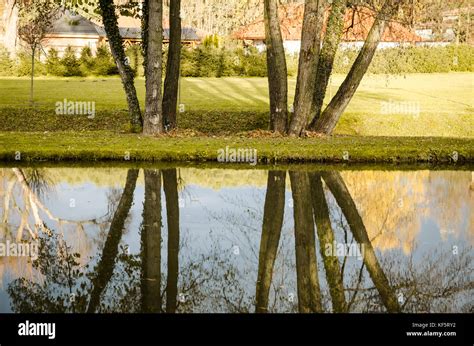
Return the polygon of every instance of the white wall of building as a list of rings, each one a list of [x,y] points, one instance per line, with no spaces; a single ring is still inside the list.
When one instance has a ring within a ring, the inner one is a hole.
[[[287,54],[299,54],[299,53],[301,46],[301,41],[299,40],[287,40],[289,41],[284,41],[284,47]]]
[[[291,40],[287,41],[284,41],[283,45],[287,54],[299,54],[301,46],[301,41]],[[380,42],[377,49],[382,49],[393,48],[397,47],[410,46],[412,43],[404,42]],[[352,42],[341,42],[339,48],[343,50],[346,49],[359,49],[363,47],[364,41],[356,41]],[[261,40],[253,41],[254,46],[256,47],[259,52],[264,52],[266,49],[265,43]]]
[[[86,36],[82,37],[60,37],[48,38],[44,41],[42,45],[45,52],[52,48],[56,50],[61,58],[64,52],[69,45],[75,50],[77,56],[81,56],[80,55],[82,48],[88,46],[91,50],[93,55],[96,53],[99,42],[99,36],[91,36],[89,37]]]

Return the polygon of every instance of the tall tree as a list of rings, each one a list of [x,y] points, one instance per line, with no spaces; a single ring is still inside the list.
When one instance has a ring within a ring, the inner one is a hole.
[[[168,241],[167,262],[168,270],[167,275],[166,298],[166,313],[173,313],[176,311],[177,303],[178,285],[179,263],[179,206],[177,184],[177,175],[176,168],[163,170],[163,183],[166,202],[167,221],[168,231]]]
[[[308,173],[306,172],[290,171],[289,173],[294,204],[295,240],[296,265],[297,273],[297,287],[299,311],[303,313],[314,312],[322,312],[322,306],[320,288],[319,284],[317,263],[315,234],[312,207],[311,203],[308,203],[311,199],[310,183]]]
[[[119,72],[125,92],[127,100],[131,127],[132,132],[140,132],[142,128],[142,118],[138,99],[134,82],[134,70],[128,65],[120,32],[118,25],[118,21],[116,12],[116,8],[113,0],[99,0],[99,5],[103,23],[112,54]]]
[[[181,5],[180,7],[181,0],[171,0],[170,5],[169,19],[170,23],[169,36],[169,44],[166,69],[166,75],[164,84],[163,109],[164,122],[168,129],[174,129],[177,125],[177,103],[179,83],[181,47]]]
[[[161,214],[161,171],[153,169],[145,169],[144,173],[145,179],[145,194],[143,214],[143,221],[141,237],[142,241],[142,283],[141,287],[142,295],[142,312],[161,312],[162,305],[161,296],[161,229],[162,225]]]
[[[282,133],[286,133],[288,120],[288,93],[287,70],[286,60],[278,13],[278,0],[264,0],[264,14],[267,61],[268,76],[270,107],[270,130]]]
[[[397,13],[401,0],[386,0],[381,9],[377,14],[372,27],[364,44],[348,74],[331,101],[314,125],[314,131],[328,135],[332,133],[340,117],[346,108],[355,93],[367,70],[372,60],[386,27],[387,22]]]
[[[262,230],[259,253],[259,259],[258,274],[256,288],[256,305],[255,309],[256,313],[263,313],[268,312],[269,293],[273,275],[273,271],[278,249],[283,221],[285,200],[285,189],[286,171],[269,171],[268,174],[266,195],[265,199],[263,221]]]
[[[31,56],[31,67],[30,90],[30,102],[33,106],[34,100],[34,83],[35,61],[36,55],[40,50],[42,42],[46,39],[46,35],[49,33],[53,26],[53,22],[57,17],[59,8],[54,0],[22,0],[17,1],[18,9],[18,17],[19,19],[17,32],[18,36],[29,48]]]
[[[146,88],[145,105],[145,112],[143,124],[143,133],[146,135],[155,135],[163,132],[162,93],[162,55],[163,33],[163,7],[162,0],[145,0],[143,4],[142,24],[143,46],[144,52],[145,84]]]
[[[316,84],[316,75],[319,57],[321,37],[321,33],[323,25],[326,0],[306,0],[305,5],[303,22],[301,47],[299,57],[299,64],[296,89],[294,104],[294,114],[290,123],[289,130],[289,135],[294,136],[299,136],[306,125],[313,109],[313,102]]]
[[[347,0],[333,0],[329,16],[322,47],[319,58],[316,77],[316,84],[314,94],[312,114],[313,118],[309,126],[309,130],[314,130],[315,124],[320,115],[325,97],[330,75],[332,73],[334,61],[342,36],[344,28],[344,19],[346,10]]]
[[[349,225],[355,240],[364,247],[363,260],[365,265],[374,284],[380,295],[382,302],[389,312],[400,312],[401,308],[396,297],[395,293],[391,287],[388,280],[379,263],[372,245],[367,233],[367,230],[347,187],[339,172],[326,172],[322,173],[323,178],[329,188],[346,219]]]
[[[89,303],[87,309],[88,314],[96,311],[100,304],[100,300],[102,293],[105,289],[113,274],[116,258],[119,250],[118,248],[121,240],[126,219],[129,213],[133,200],[133,196],[138,176],[138,170],[134,169],[130,169],[127,174],[126,183],[120,200],[112,220],[108,236],[104,245],[102,256],[97,267],[98,269],[96,274],[92,280],[92,288]]]

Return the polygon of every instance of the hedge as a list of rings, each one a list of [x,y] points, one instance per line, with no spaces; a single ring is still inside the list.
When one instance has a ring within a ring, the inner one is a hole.
[[[405,47],[381,49],[376,52],[368,72],[375,74],[434,73],[457,72],[474,72],[474,47],[466,44],[441,47]],[[227,44],[228,49],[220,46],[217,38],[205,40],[203,44],[194,49],[185,47],[182,52],[181,75],[185,77],[223,77],[232,76],[263,77],[267,76],[266,61],[266,54],[260,52],[254,47],[245,48],[235,43]],[[47,60],[43,63],[38,60],[35,66],[35,75],[70,76],[93,76],[114,75],[118,73],[112,57],[107,46],[103,45],[99,47],[94,57],[89,47],[82,48],[78,59],[74,50],[68,47],[61,59],[53,48],[49,50]],[[11,59],[5,49],[0,47],[0,75],[13,75],[22,76],[29,75],[31,70],[31,58],[26,54],[20,54],[15,61]],[[333,72],[346,74],[349,70],[358,53],[357,49],[340,49],[336,55]],[[143,59],[139,45],[126,48],[126,52],[131,66],[137,74],[143,76]],[[288,75],[293,76],[297,75],[298,57],[294,55],[287,55]],[[167,50],[165,46],[164,53],[164,61],[166,62]]]

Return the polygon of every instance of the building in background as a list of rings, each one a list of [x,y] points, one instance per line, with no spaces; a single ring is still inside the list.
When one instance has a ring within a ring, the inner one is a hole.
[[[348,10],[345,16],[345,26],[343,36],[341,42],[341,48],[361,48],[375,20],[375,13],[366,8],[360,8],[356,11]],[[291,4],[279,8],[280,27],[281,27],[285,50],[290,54],[294,54],[299,53],[301,44],[301,37],[304,12],[304,4]],[[408,28],[397,22],[390,22],[384,32],[378,48],[387,48],[405,45],[412,45],[421,43],[423,39]],[[254,46],[261,51],[265,50],[265,30],[263,16],[257,20],[247,25],[241,27],[233,33],[233,37],[243,41],[246,45],[250,45]],[[327,21],[329,14],[329,9],[325,14],[325,21]],[[323,28],[322,37],[326,28]]]
[[[46,54],[48,50],[52,48],[58,51],[60,57],[68,46],[72,47],[79,55],[82,48],[89,47],[94,54],[98,46],[107,42],[107,37],[99,17],[90,20],[79,14],[65,10],[60,13],[59,17],[54,23],[50,33],[46,37],[42,46],[42,52]],[[14,0],[0,0],[0,13],[2,13],[0,24],[0,45],[4,46],[13,56],[22,50],[22,44],[17,36],[18,11],[14,5]],[[140,19],[129,17],[119,16],[118,21],[120,32],[126,46],[138,44],[141,42],[141,23]],[[194,29],[189,27],[182,27],[182,44],[193,47],[200,43],[200,39]],[[169,23],[167,19],[163,21],[164,31],[164,44],[169,43]]]

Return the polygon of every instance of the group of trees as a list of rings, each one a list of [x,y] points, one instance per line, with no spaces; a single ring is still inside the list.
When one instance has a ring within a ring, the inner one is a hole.
[[[264,6],[265,29],[267,49],[267,61],[270,101],[270,129],[293,136],[300,136],[306,128],[325,134],[331,134],[358,87],[371,62],[389,20],[398,14],[400,8],[404,5],[403,1],[387,0],[380,5],[378,1],[367,1],[365,5],[373,11],[375,18],[364,45],[344,81],[326,109],[322,110],[322,104],[342,31],[346,7],[351,7],[355,10],[361,5],[361,1],[338,0],[329,2],[325,0],[306,0],[303,23],[301,47],[294,105],[294,112],[289,120],[287,69],[279,18],[278,17],[278,0],[265,0]],[[170,11],[170,44],[163,98],[161,89],[162,43],[162,24],[163,2],[159,1],[144,2],[142,17],[143,24],[142,28],[146,84],[146,98],[143,122],[140,122],[138,103],[133,85],[133,78],[120,60],[125,56],[119,33],[113,1],[100,0],[101,11],[109,42],[126,90],[131,115],[132,129],[137,130],[143,123],[143,133],[151,135],[163,132],[165,128],[174,128],[176,124],[176,98],[179,73],[180,34],[180,10],[179,1],[171,2]],[[321,33],[325,19],[325,11],[328,6],[332,7],[321,49]]]
[[[145,112],[142,116],[134,82],[134,72],[128,62],[118,24],[118,13],[123,10],[118,8],[113,0],[98,0],[98,7],[113,57],[125,91],[129,111],[131,131],[152,135],[159,134],[176,126],[176,114],[181,43],[181,17],[180,0],[172,0],[169,8],[170,40],[167,58],[164,94],[161,86],[163,58],[163,0],[145,0],[139,7],[137,2],[129,10],[128,15],[140,16],[142,23],[142,43],[146,84]],[[62,2],[55,0],[22,0],[18,2],[19,12],[19,19],[18,34],[22,41],[26,43],[30,49],[32,60],[31,83],[31,102],[33,102],[33,88],[34,62],[37,50],[51,29],[56,18],[62,6],[73,9],[81,8],[83,2],[73,1]]]
[[[270,110],[270,129],[291,136],[301,136],[306,129],[327,135],[332,133],[339,119],[351,100],[370,65],[380,41],[389,21],[396,18],[411,23],[419,17],[416,11],[419,5],[418,1],[376,0],[355,1],[351,0],[305,0],[301,44],[295,96],[291,110],[288,104],[287,64],[278,14],[279,0],[264,0],[264,11]],[[134,71],[128,64],[118,25],[118,13],[123,11],[122,7],[115,4],[113,0],[98,0],[98,7],[108,39],[112,55],[121,78],[126,95],[130,117],[131,130],[149,135],[155,135],[177,127],[176,113],[181,50],[181,0],[172,0],[164,4],[162,0],[145,0],[140,6],[127,4],[127,14],[141,17],[142,23],[142,43],[146,84],[145,110],[142,114],[134,83]],[[365,41],[346,77],[336,93],[327,106],[323,107],[325,95],[344,27],[344,18],[348,7],[354,13],[364,7],[373,14],[374,19]],[[169,14],[170,32],[170,42],[167,56],[165,80],[162,89],[163,45],[163,15],[165,6]],[[34,53],[38,43],[38,39],[27,41]],[[75,1],[69,1],[67,6],[76,7],[81,6]],[[19,8],[27,5],[33,0],[22,0]],[[29,26],[20,26],[19,35]],[[55,0],[41,0],[54,5]],[[329,9],[329,17],[326,21],[325,14]],[[49,23],[54,17],[48,13]],[[54,13],[52,5],[49,13]],[[36,36],[44,35],[44,31]]]
[[[163,91],[162,87],[163,43],[163,0],[145,0],[138,10],[142,21],[142,42],[144,62],[146,94],[145,99],[145,110],[142,118],[141,111],[134,83],[134,72],[127,62],[125,51],[118,25],[117,10],[113,0],[99,0],[99,6],[103,24],[109,41],[111,51],[118,69],[126,94],[130,117],[131,128],[132,132],[142,132],[147,135],[155,135],[176,127],[176,115],[181,47],[181,15],[180,0],[171,0],[169,12],[170,32],[170,39],[166,67],[166,76]]]
[[[164,88],[165,98],[162,94],[162,70],[163,58],[162,54],[163,40],[163,0],[147,0],[142,3],[141,13],[142,27],[142,35],[146,91],[145,104],[145,110],[143,118],[134,83],[134,71],[128,64],[118,25],[117,10],[113,0],[98,0],[103,23],[114,59],[120,75],[126,95],[129,110],[131,127],[132,132],[142,132],[148,135],[153,135],[161,133],[166,129],[174,129],[176,122],[176,114],[181,43],[180,0],[172,1],[169,15],[170,27],[170,39],[165,83]]]
[[[411,26],[431,16],[442,19],[442,11],[448,8],[436,0],[430,1],[430,6],[439,9],[434,14],[420,8],[423,4],[418,1],[392,0],[378,1],[366,0],[362,1],[342,0],[306,0],[304,14],[296,91],[290,119],[288,112],[288,90],[286,61],[278,15],[278,0],[265,0],[264,4],[268,75],[270,98],[270,128],[275,131],[286,133],[291,136],[300,136],[305,129],[328,135],[332,133],[339,119],[351,100],[370,65],[380,41],[389,21],[395,19]],[[342,84],[325,109],[322,108],[330,76],[333,70],[334,62],[344,28],[344,18],[347,8],[351,8],[354,14],[362,7],[366,7],[373,13],[374,21],[369,31],[364,44]],[[465,26],[465,35],[469,36],[470,19],[468,15]],[[325,24],[325,11],[330,6],[329,18]],[[321,38],[320,33],[324,25],[326,25],[325,35]],[[465,5],[464,1],[458,1],[455,6]]]
[[[270,98],[270,129],[293,136],[300,136],[305,129],[328,135],[332,133],[339,119],[351,100],[370,65],[380,41],[389,21],[394,20],[413,26],[417,23],[425,21],[443,22],[443,11],[468,5],[465,0],[458,0],[446,5],[444,1],[435,0],[427,1],[432,11],[425,8],[425,2],[413,0],[365,0],[361,1],[345,0],[305,0],[304,14],[296,91],[290,120],[288,114],[288,89],[285,56],[278,12],[278,0],[265,0],[264,4],[268,75]],[[374,20],[363,45],[348,74],[327,107],[323,109],[323,104],[329,79],[333,69],[334,62],[344,28],[344,19],[347,7],[352,9],[354,15],[360,8],[366,7],[373,13]],[[457,38],[461,36],[470,37],[470,12],[467,16],[459,14]],[[325,24],[325,11],[329,8],[329,16]],[[324,25],[326,25],[324,38],[320,33]]]
[[[339,89],[326,108],[322,110],[323,102],[344,26],[344,17],[347,7],[351,7],[355,10],[365,2],[353,2],[349,0],[336,0],[329,2],[325,0],[306,0],[303,22],[301,48],[295,97],[293,107],[294,113],[288,120],[288,90],[285,55],[278,15],[278,0],[265,0],[265,23],[270,99],[271,127],[275,131],[287,133],[291,136],[300,136],[306,128],[324,134],[331,134],[358,87],[370,64],[389,20],[397,14],[403,2],[392,0],[385,0],[380,7],[368,0],[366,5],[373,10],[375,19],[364,44],[345,79]],[[325,12],[330,2],[331,9],[326,29],[321,45],[321,32],[325,19]]]

